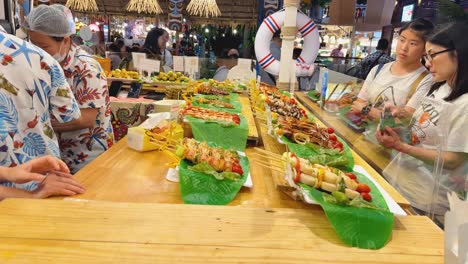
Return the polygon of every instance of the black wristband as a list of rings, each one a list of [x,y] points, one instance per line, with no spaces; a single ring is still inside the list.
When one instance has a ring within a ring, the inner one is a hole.
[[[367,116],[369,113],[371,109],[371,105],[369,104],[362,108],[361,113],[363,115]]]

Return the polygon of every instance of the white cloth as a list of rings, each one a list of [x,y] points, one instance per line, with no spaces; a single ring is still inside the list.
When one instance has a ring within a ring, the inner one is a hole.
[[[162,65],[162,68],[164,72],[168,72],[172,70],[173,66],[173,60],[171,52],[167,49],[165,49],[161,55],[162,56],[164,56],[164,65]]]
[[[372,69],[368,75],[360,92],[358,97],[372,103],[377,108],[383,108],[385,104],[390,104],[396,106],[408,106],[416,109],[420,102],[427,94],[433,83],[430,73],[420,82],[420,83],[409,101],[407,101],[407,97],[414,82],[417,80],[421,73],[427,70],[422,66],[413,72],[403,76],[397,76],[391,73],[391,68],[394,62],[392,62],[384,65],[376,77],[377,65]]]
[[[217,81],[224,81],[226,80],[229,73],[229,69],[226,66],[222,65],[224,66],[220,66],[215,73],[213,79]]]
[[[445,97],[450,93],[451,89],[448,85],[443,85],[430,96],[424,98],[414,114],[412,130],[413,134],[413,145],[428,149],[437,149],[439,145],[443,151],[468,153],[468,138],[465,133],[468,129],[468,93],[451,102],[444,101]],[[405,154],[400,153],[389,165],[384,171],[384,175],[411,203],[416,208],[428,212],[432,201],[432,195],[437,182],[434,173],[434,166]],[[439,185],[439,190],[435,195],[434,206],[436,214],[443,215],[449,208],[447,197],[447,191],[455,191],[462,199],[466,199],[468,167],[467,161],[454,170],[443,169]]]
[[[109,55],[110,60],[111,58],[111,68],[112,70],[119,69],[119,65],[120,65],[122,59],[121,59],[119,55],[115,54],[111,54],[112,55]]]

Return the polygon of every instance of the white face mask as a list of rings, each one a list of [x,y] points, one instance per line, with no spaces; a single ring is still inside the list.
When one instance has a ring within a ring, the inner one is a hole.
[[[59,52],[51,56],[54,58],[54,59],[60,63],[62,63],[65,59],[67,55],[68,54],[64,54],[62,55],[63,42],[62,42],[60,47]]]

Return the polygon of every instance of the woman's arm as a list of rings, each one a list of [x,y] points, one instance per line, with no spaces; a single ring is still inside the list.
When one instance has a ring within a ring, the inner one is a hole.
[[[95,126],[96,120],[99,110],[98,108],[82,108],[80,109],[81,113],[81,117],[78,119],[68,122],[64,123],[60,123],[55,121],[52,121],[52,125],[55,132],[67,132],[79,130],[87,128],[92,128]]]
[[[71,175],[63,173],[57,172],[53,172],[48,175],[39,185],[37,189],[31,192],[15,188],[0,186],[0,200],[7,198],[31,198],[40,199],[49,197],[54,196],[69,196],[74,195],[81,194],[85,192],[85,188],[74,179]]]
[[[376,136],[379,142],[386,147],[394,149],[398,151],[409,155],[423,161],[428,164],[432,165],[438,156],[438,151],[410,145],[402,142],[399,137],[397,133],[390,128],[386,127],[385,131],[377,131]],[[468,158],[468,153],[456,152],[445,151],[442,153],[444,161],[444,168],[451,170],[455,169],[465,162]]]
[[[32,198],[34,197],[33,193],[20,189],[2,186],[0,186],[0,200],[2,200],[6,198]]]

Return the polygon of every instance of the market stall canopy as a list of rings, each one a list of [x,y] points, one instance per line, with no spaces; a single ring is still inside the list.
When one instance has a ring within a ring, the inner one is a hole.
[[[364,19],[356,19],[355,12],[350,12],[350,10],[356,10],[356,0],[333,0],[330,5],[330,25],[355,25],[357,31],[365,32],[368,31],[379,31],[384,26],[391,24],[391,19],[395,4],[395,0],[368,0]]]
[[[242,24],[256,24],[258,13],[258,1],[248,0],[216,0],[218,6],[221,12],[220,16],[211,18],[192,16],[187,14],[186,9],[189,1],[184,1],[183,14],[191,23],[196,24],[229,24],[233,25]],[[143,17],[157,17],[156,15],[141,14],[135,13],[130,13],[126,11],[126,7],[129,1],[127,0],[96,0],[99,9],[98,13],[102,15],[126,16]],[[158,16],[166,20],[169,12],[169,0],[159,0],[159,3],[164,12]],[[57,0],[53,3],[61,4],[65,4],[67,0]]]

